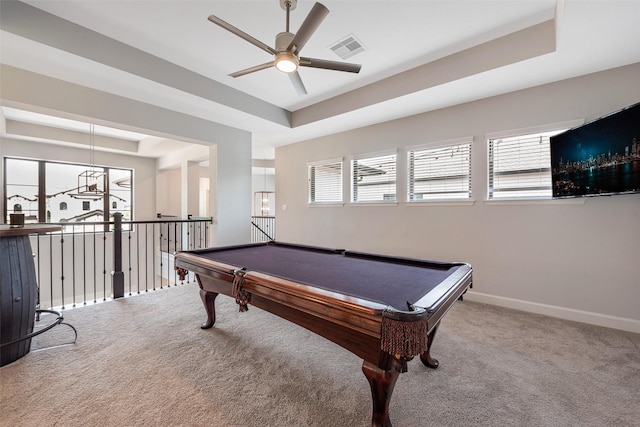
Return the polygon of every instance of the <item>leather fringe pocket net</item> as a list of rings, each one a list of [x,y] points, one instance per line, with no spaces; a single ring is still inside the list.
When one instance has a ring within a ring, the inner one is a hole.
[[[235,272],[232,287],[232,296],[235,298],[236,302],[239,306],[239,311],[244,312],[248,311],[248,304],[251,300],[251,293],[244,290],[243,287],[245,279],[244,274],[240,272]]]
[[[408,321],[408,322],[397,320],[387,317],[383,314],[381,329],[381,350],[395,356],[410,358],[420,354],[427,350],[428,343],[427,334],[427,319],[425,318],[415,321]]]

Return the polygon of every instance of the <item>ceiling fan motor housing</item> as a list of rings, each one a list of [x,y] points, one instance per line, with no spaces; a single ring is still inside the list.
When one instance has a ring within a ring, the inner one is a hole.
[[[278,70],[287,73],[295,71],[299,65],[299,61],[297,55],[287,49],[293,38],[294,34],[287,32],[281,32],[276,37],[275,49],[277,53],[275,57],[275,65]]]
[[[275,50],[278,52],[284,52],[286,51],[294,36],[294,34],[289,32],[281,32],[276,35],[275,46]]]

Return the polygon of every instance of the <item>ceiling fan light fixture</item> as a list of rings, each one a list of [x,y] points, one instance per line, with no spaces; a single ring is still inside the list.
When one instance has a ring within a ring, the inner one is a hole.
[[[276,54],[275,61],[275,67],[280,71],[286,73],[291,73],[297,70],[298,66],[299,66],[298,59],[295,55],[289,52],[285,51],[286,52],[280,52]]]

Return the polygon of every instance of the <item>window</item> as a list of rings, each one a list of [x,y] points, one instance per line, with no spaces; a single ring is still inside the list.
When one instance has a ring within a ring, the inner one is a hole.
[[[355,159],[351,162],[352,181],[352,202],[396,202],[396,154],[383,155],[374,157]]]
[[[107,221],[116,211],[123,213],[123,220],[132,220],[132,198],[131,183],[133,176],[132,170],[35,160],[19,159],[6,157],[4,161],[6,177],[5,184],[5,206],[14,207],[19,202],[25,215],[25,222],[34,222],[98,221]],[[119,209],[114,209],[111,202],[118,202]],[[5,212],[5,223],[10,212]]]
[[[5,200],[4,206],[8,209],[13,209],[13,213],[25,213],[25,223],[29,223],[38,222],[38,201],[39,197],[38,182],[38,163],[34,161],[28,160],[5,158],[5,186],[4,190]],[[9,223],[8,216],[12,211],[5,212],[5,223]]]
[[[342,159],[308,165],[308,203],[312,204],[335,203],[342,203]]]
[[[550,137],[566,129],[501,138],[489,138],[489,182],[488,199],[512,199],[516,198],[525,199],[544,198],[552,198],[551,182]]]
[[[409,202],[429,200],[446,200],[471,199],[471,139],[435,148],[414,149],[408,151],[408,175],[407,198]]]

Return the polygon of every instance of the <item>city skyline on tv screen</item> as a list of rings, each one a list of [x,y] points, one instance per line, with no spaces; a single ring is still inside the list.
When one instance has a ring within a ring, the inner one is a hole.
[[[634,192],[640,192],[640,103],[638,103],[578,127],[554,136],[550,139],[553,197],[573,197]]]

